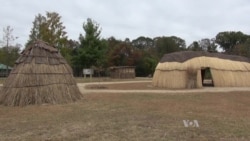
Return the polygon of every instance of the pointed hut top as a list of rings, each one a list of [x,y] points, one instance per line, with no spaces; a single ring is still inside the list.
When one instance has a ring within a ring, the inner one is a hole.
[[[229,55],[220,53],[212,53],[201,51],[180,51],[182,52],[177,52],[166,54],[164,55],[160,61],[161,63],[168,62],[181,62],[181,63],[193,58],[198,57],[206,56],[207,57],[213,57],[223,59],[235,61],[246,62],[250,63],[250,59],[245,57],[233,55]]]
[[[22,53],[28,52],[27,51],[32,49],[34,47],[38,47],[46,50],[50,52],[58,52],[58,51],[55,47],[48,45],[50,44],[41,40],[36,40],[36,41],[29,45]]]
[[[21,57],[16,61],[16,64],[25,63],[31,63],[32,60],[35,59],[35,63],[38,64],[48,64],[52,65],[65,64],[67,63],[65,59],[62,57],[57,48],[54,47],[49,45],[49,44],[45,42],[40,40],[36,40],[24,49],[21,53]]]

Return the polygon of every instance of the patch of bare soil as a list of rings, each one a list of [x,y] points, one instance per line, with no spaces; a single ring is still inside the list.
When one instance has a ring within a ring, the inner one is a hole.
[[[144,81],[140,82],[121,82],[101,83],[97,83],[89,84],[79,85],[83,92],[90,91],[95,91],[103,89],[102,93],[103,92],[105,91],[112,92],[110,91],[118,92],[121,90],[126,90],[126,92],[150,92],[154,93],[155,92],[170,93],[174,93],[178,92],[182,93],[184,92],[186,93],[200,92],[241,92],[239,91],[249,92],[250,91],[250,87],[218,87],[204,86],[203,88],[191,89],[169,89],[156,87],[151,84],[153,83],[148,81],[146,82],[142,82]]]
[[[160,90],[164,88],[158,88],[153,86],[152,83],[153,82],[139,82],[141,83],[136,82],[132,82],[130,83],[121,83],[105,84],[91,84],[86,86],[85,88],[88,89],[104,89],[121,90]]]

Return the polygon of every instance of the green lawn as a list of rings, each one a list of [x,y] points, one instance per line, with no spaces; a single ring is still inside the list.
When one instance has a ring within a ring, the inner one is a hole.
[[[250,140],[250,96],[249,92],[231,92],[233,93],[179,94],[125,94],[108,94],[97,93],[84,95],[84,99],[74,103],[62,105],[48,105],[20,107],[8,107],[0,106],[0,141],[32,141],[36,140],[53,141],[120,141],[156,141],[187,140],[194,141],[211,140],[232,141],[236,140],[241,141],[246,140]],[[183,120],[197,120],[200,127],[184,127]]]

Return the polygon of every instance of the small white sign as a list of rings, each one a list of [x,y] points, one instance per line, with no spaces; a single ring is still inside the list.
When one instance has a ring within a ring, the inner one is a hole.
[[[92,75],[93,73],[93,69],[83,69],[83,74],[86,75]]]

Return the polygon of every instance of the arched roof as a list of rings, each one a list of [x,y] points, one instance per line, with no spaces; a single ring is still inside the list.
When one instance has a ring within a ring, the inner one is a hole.
[[[160,61],[160,63],[169,62],[177,62],[182,63],[188,60],[198,57],[212,57],[216,58],[229,60],[234,61],[246,62],[250,63],[250,59],[245,57],[233,55],[229,55],[221,53],[213,53],[198,51],[180,51],[182,52],[177,52],[166,54],[164,55]]]

